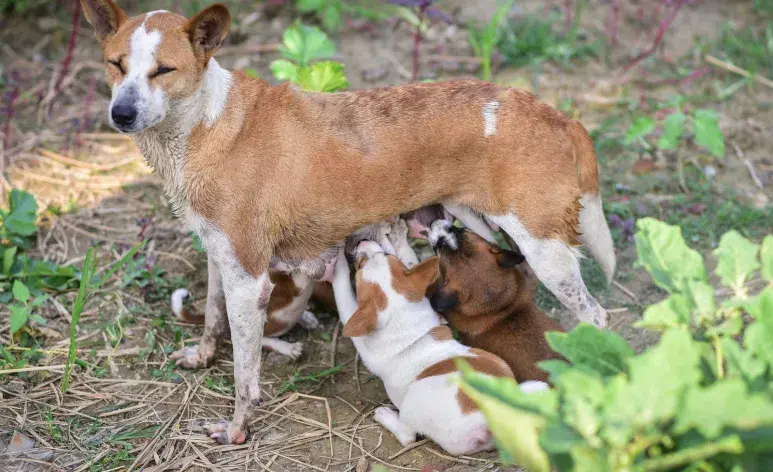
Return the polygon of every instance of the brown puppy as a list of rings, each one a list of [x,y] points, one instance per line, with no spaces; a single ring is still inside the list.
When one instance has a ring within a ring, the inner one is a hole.
[[[536,307],[533,300],[533,289],[516,266],[525,260],[521,254],[499,248],[467,229],[456,228],[441,219],[431,225],[430,241],[440,258],[440,275],[430,299],[433,309],[448,320],[449,324],[459,332],[463,344],[490,352],[502,358],[508,363],[519,382],[530,380],[547,381],[547,374],[536,366],[537,361],[562,358],[548,347],[545,337],[546,331],[563,331],[559,324]]]

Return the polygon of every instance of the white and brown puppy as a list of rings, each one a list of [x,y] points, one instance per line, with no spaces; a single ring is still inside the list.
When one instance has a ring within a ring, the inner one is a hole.
[[[582,125],[522,91],[478,81],[414,84],[382,89],[331,94],[307,93],[287,84],[276,86],[224,69],[212,58],[230,29],[230,14],[223,5],[213,5],[190,19],[163,10],[129,17],[111,0],[80,0],[101,44],[112,98],[108,115],[112,126],[132,136],[147,160],[157,171],[176,214],[198,234],[221,273],[228,312],[212,312],[222,320],[207,322],[206,327],[222,325],[227,317],[233,343],[236,401],[233,422],[212,429],[219,442],[244,443],[254,408],[260,404],[260,347],[272,285],[268,271],[273,262],[291,264],[320,276],[326,265],[308,260],[330,260],[337,252],[329,249],[358,228],[425,205],[440,203],[472,209],[505,230],[528,258],[537,276],[581,320],[606,325],[606,312],[584,287],[576,247],[584,242],[611,277],[615,263],[612,242],[602,209],[593,144]],[[214,335],[206,331],[202,341]]]
[[[456,359],[464,359],[477,371],[489,375],[513,378],[512,371],[502,359],[487,352],[465,346],[453,339],[450,329],[441,325],[440,320],[425,297],[426,288],[434,282],[438,274],[438,261],[435,256],[409,269],[395,256],[387,255],[376,242],[362,241],[356,249],[356,298],[351,285],[349,268],[342,250],[336,265],[333,286],[340,318],[344,324],[343,334],[352,338],[361,358],[370,371],[381,378],[391,401],[399,409],[398,413],[387,407],[378,407],[374,419],[395,435],[403,446],[415,441],[418,434],[427,436],[453,455],[469,454],[493,448],[492,436],[483,416],[474,403],[451,382],[451,376],[457,374]],[[521,387],[531,391],[547,387],[543,382],[532,382]]]

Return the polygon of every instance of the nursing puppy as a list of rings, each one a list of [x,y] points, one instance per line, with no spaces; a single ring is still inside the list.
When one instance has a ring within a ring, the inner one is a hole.
[[[431,225],[429,240],[439,257],[439,276],[434,287],[430,289],[430,302],[433,309],[447,320],[450,325],[459,332],[461,343],[496,354],[507,362],[519,382],[531,380],[547,381],[547,374],[536,366],[537,362],[549,359],[561,359],[560,355],[551,350],[546,341],[545,333],[549,331],[563,331],[560,325],[535,306],[533,298],[533,290],[517,266],[524,261],[523,256],[490,243],[469,230],[453,227],[448,221],[438,220]]]
[[[263,349],[274,351],[295,360],[302,354],[303,342],[290,343],[277,338],[291,330],[297,323],[304,328],[310,330],[319,328],[319,322],[314,314],[307,310],[309,302],[314,296],[317,289],[322,296],[322,290],[315,286],[324,282],[316,282],[300,273],[285,274],[277,271],[272,271],[271,276],[275,287],[271,294],[267,312],[267,320],[264,330]],[[184,303],[190,294],[187,289],[177,289],[171,295],[171,310],[179,320],[189,323],[204,325],[206,316],[189,311]],[[186,346],[182,350],[174,352],[170,357],[175,360],[177,366],[189,368],[197,367],[197,364],[191,364],[192,360],[198,361],[199,351],[195,346]],[[222,306],[216,309],[226,310],[223,292],[214,294],[211,285],[208,290],[206,310],[215,309],[209,304],[218,303]],[[207,356],[207,362],[211,361],[215,357]]]
[[[356,249],[356,298],[352,290],[348,263],[342,250],[336,265],[333,286],[339,313],[344,326],[343,334],[352,338],[361,358],[370,371],[381,378],[391,401],[398,409],[398,413],[386,407],[376,408],[374,419],[395,435],[403,446],[413,443],[419,434],[429,437],[451,454],[462,455],[494,448],[492,436],[483,416],[476,406],[449,378],[457,372],[455,359],[465,359],[477,372],[502,377],[513,377],[512,372],[502,359],[487,352],[465,346],[454,340],[448,327],[443,326],[424,295],[439,274],[436,256],[408,269],[397,257],[387,255],[377,243],[363,240]],[[531,383],[521,387],[531,392],[546,387],[545,383]]]
[[[213,5],[190,19],[160,10],[129,18],[112,0],[81,0],[86,18],[93,25],[102,48],[112,96],[108,122],[121,132],[130,133],[150,165],[158,172],[175,213],[198,234],[221,276],[228,309],[211,312],[220,318],[206,322],[200,350],[210,354],[216,327],[229,325],[233,344],[236,400],[233,421],[209,429],[223,443],[244,443],[255,408],[260,405],[260,347],[272,286],[268,269],[282,265],[318,279],[338,252],[333,247],[359,227],[426,205],[438,203],[470,208],[505,230],[529,259],[538,277],[581,320],[605,326],[607,314],[584,287],[575,247],[583,242],[611,277],[615,262],[612,242],[603,213],[598,187],[598,170],[592,142],[582,126],[524,92],[478,81],[407,85],[391,88],[330,94],[304,92],[287,84],[275,86],[223,68],[212,58],[230,29],[230,14],[223,5]]]

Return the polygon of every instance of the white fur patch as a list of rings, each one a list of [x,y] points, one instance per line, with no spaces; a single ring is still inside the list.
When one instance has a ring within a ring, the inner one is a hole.
[[[579,230],[580,234],[579,239],[588,249],[593,258],[598,262],[610,282],[614,276],[616,261],[614,245],[606,219],[604,214],[600,195],[586,194],[581,197],[580,203],[583,207],[579,215]]]
[[[233,77],[231,72],[221,67],[214,58],[209,61],[205,75],[204,85],[206,92],[207,105],[204,111],[204,119],[206,126],[211,127],[219,119],[227,102],[228,97],[233,81]]]
[[[443,238],[448,246],[455,250],[458,250],[458,242],[455,235],[449,232],[448,229],[452,226],[451,223],[445,220],[436,220],[431,225],[429,237],[430,244],[434,249],[437,245],[439,240]]]
[[[488,137],[496,134],[497,128],[497,118],[496,113],[500,106],[500,102],[496,100],[492,100],[486,104],[483,108],[484,130],[484,136]]]
[[[184,301],[189,295],[189,291],[185,289],[177,289],[172,293],[171,298],[171,309],[173,313],[177,318],[181,318],[183,309]]]

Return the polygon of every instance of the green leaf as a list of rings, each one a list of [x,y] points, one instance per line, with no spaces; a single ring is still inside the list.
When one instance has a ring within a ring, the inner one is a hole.
[[[342,22],[342,12],[338,4],[333,3],[326,8],[322,11],[320,16],[322,23],[323,27],[328,31],[334,32],[338,30]]]
[[[746,305],[747,311],[754,317],[756,321],[746,328],[744,339],[745,346],[760,359],[765,361],[773,370],[773,287],[769,286],[752,301]]]
[[[528,393],[523,392],[514,380],[509,378],[498,378],[482,374],[471,370],[468,364],[459,361],[460,370],[464,373],[464,381],[481,393],[494,398],[508,405],[548,417],[555,416],[558,403],[556,393],[550,390]]]
[[[701,255],[687,246],[682,235],[681,228],[648,217],[637,220],[637,231],[635,235],[636,246],[640,264],[644,266],[657,286],[671,293],[687,291],[686,280],[691,279],[701,281],[707,281],[707,276]]]
[[[658,147],[662,150],[670,150],[676,148],[682,135],[684,130],[685,116],[683,112],[676,112],[667,117],[664,124],[664,132],[658,142]]]
[[[298,76],[298,84],[306,90],[320,92],[332,92],[347,88],[349,84],[343,70],[344,66],[340,63],[331,61],[316,62],[312,67],[304,67],[300,69]]]
[[[708,439],[716,439],[725,428],[731,427],[743,430],[748,430],[767,425],[773,425],[773,401],[764,394],[748,394],[746,383],[740,379],[731,379],[706,387],[695,386],[689,389],[676,418],[675,432],[682,434],[691,428],[695,428]]]
[[[687,293],[689,294],[689,301],[696,312],[699,318],[706,319],[713,319],[716,311],[716,304],[713,287],[708,282],[691,279],[687,279],[686,282]]]
[[[644,311],[642,319],[633,325],[638,328],[647,328],[660,331],[664,331],[669,328],[688,327],[690,324],[690,311],[689,304],[685,296],[677,293],[658,303],[650,306]]]
[[[309,13],[318,11],[322,9],[326,4],[328,0],[298,0],[294,3],[298,10],[304,13]]]
[[[13,289],[12,288],[14,299],[19,302],[25,303],[29,300],[30,296],[30,292],[28,288],[24,283],[17,279],[14,280]]]
[[[29,319],[40,325],[45,325],[46,323],[46,319],[41,316],[37,314],[33,314],[31,315],[30,315]]]
[[[760,252],[760,259],[762,268],[761,271],[763,278],[769,282],[773,282],[773,235],[768,235],[763,239]]]
[[[657,345],[640,355],[628,359],[630,377],[628,382],[615,386],[614,395],[610,395],[604,405],[606,421],[615,424],[629,424],[631,428],[627,433],[628,437],[634,431],[670,421],[676,413],[682,393],[688,387],[697,385],[701,378],[699,363],[701,354],[698,344],[694,342],[690,333],[681,329],[672,329],[665,332]]]
[[[737,292],[741,292],[746,282],[751,276],[760,266],[757,257],[760,247],[747,239],[735,230],[731,230],[723,235],[720,240],[718,247],[714,252],[718,262],[715,272],[720,276],[723,285],[732,288]]]
[[[513,407],[491,396],[486,395],[465,381],[460,384],[460,389],[476,403],[485,417],[494,436],[498,447],[505,457],[509,455],[519,464],[531,472],[550,472],[550,463],[547,455],[540,446],[540,433],[545,424],[545,418],[537,414]],[[515,381],[509,380],[514,385]]]
[[[655,120],[650,117],[638,117],[629,128],[626,133],[625,140],[625,144],[630,144],[638,141],[653,132],[655,128]]]
[[[259,76],[257,69],[253,68],[246,68],[242,71],[249,77],[254,78],[258,78]]]
[[[748,313],[758,320],[762,321],[763,319],[769,321],[773,318],[773,286],[768,286],[760,293],[749,302],[745,303],[744,307]]]
[[[702,109],[696,111],[694,120],[693,129],[696,144],[703,147],[717,157],[724,157],[725,149],[724,137],[720,128],[719,129],[717,114],[711,110]]]
[[[308,66],[314,60],[329,58],[335,54],[336,50],[334,44],[322,30],[316,27],[304,25],[301,23],[296,23],[291,27],[286,29],[283,34],[283,43],[279,46],[279,50],[285,58],[297,63],[299,66]]]
[[[30,313],[30,311],[28,307],[21,305],[9,304],[10,316],[10,327],[11,335],[15,334],[18,331],[26,324]]]
[[[722,344],[727,364],[727,378],[739,378],[743,379],[750,385],[756,382],[765,372],[766,368],[766,364],[762,361],[756,358],[752,353],[741,348],[737,341],[731,338],[722,338]]]
[[[553,332],[546,333],[546,338],[551,349],[562,355],[576,366],[584,366],[605,376],[627,371],[625,361],[636,353],[622,337],[613,332],[599,329],[589,324],[582,323],[569,333]]]
[[[587,445],[573,447],[570,452],[573,462],[572,472],[612,472],[604,451],[594,449]]]
[[[37,231],[36,222],[36,215],[38,207],[36,200],[30,193],[17,189],[13,189],[10,193],[9,199],[10,203],[10,210],[3,222],[6,229],[11,233],[26,236],[31,236]]]
[[[582,444],[585,440],[571,428],[564,423],[556,422],[552,422],[545,427],[540,436],[540,444],[544,450],[550,454],[557,454],[568,453],[573,446]]]
[[[289,81],[297,83],[298,79],[299,66],[285,59],[276,59],[270,64],[270,68],[275,78],[281,81]]]
[[[15,256],[18,250],[18,246],[13,246],[6,248],[3,252],[3,262],[2,260],[3,268],[3,275],[10,275],[13,264],[15,260]]]

